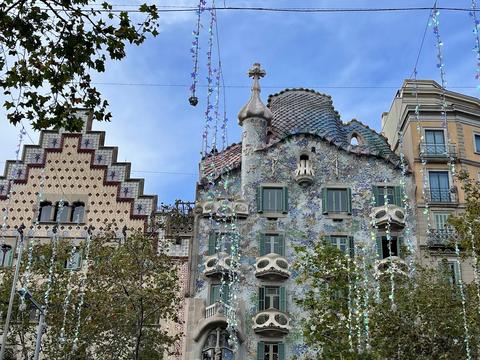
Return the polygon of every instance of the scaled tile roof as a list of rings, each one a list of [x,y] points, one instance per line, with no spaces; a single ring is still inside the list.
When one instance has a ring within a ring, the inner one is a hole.
[[[270,147],[288,137],[298,134],[311,134],[322,138],[341,149],[354,154],[379,157],[397,166],[399,165],[399,157],[393,153],[388,144],[387,139],[366,125],[355,119],[347,123],[343,123],[338,112],[334,109],[331,97],[313,90],[300,88],[301,89],[287,89],[269,96],[267,106],[273,114],[269,131],[271,133],[270,140],[266,147]],[[241,162],[241,143],[237,143],[218,153],[208,155],[204,164],[206,169],[201,173],[210,175],[216,172],[237,167]],[[356,135],[360,143],[357,147],[351,144],[352,135]]]

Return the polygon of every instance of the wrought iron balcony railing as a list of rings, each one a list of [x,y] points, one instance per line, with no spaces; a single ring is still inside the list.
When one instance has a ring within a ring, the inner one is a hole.
[[[437,158],[441,159],[456,158],[457,156],[456,146],[453,144],[438,144],[421,142],[420,145],[420,154],[425,157]]]
[[[454,241],[457,237],[457,233],[452,229],[447,228],[443,229],[430,229],[427,235],[427,245],[431,247],[452,247]]]
[[[456,187],[448,188],[430,188],[425,191],[425,201],[429,203],[457,203],[458,201],[457,196]]]

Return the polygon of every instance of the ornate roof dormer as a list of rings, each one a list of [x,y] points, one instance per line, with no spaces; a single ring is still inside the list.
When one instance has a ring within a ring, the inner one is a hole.
[[[238,115],[239,125],[242,126],[244,120],[250,118],[262,118],[266,120],[269,126],[272,118],[272,114],[271,112],[262,101],[260,97],[261,87],[260,89],[259,79],[264,77],[266,74],[265,70],[262,69],[260,63],[254,63],[248,74],[249,77],[253,78],[253,84],[251,97],[247,104],[241,110]]]

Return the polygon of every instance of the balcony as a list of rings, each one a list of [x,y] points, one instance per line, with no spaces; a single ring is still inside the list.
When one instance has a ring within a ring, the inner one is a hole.
[[[457,233],[452,229],[430,229],[427,234],[427,246],[431,248],[452,248],[454,240],[458,237]]]
[[[208,319],[214,317],[218,317],[225,318],[226,321],[227,312],[232,311],[234,311],[234,309],[228,305],[224,303],[218,301],[213,304],[205,308],[205,319]]]
[[[205,266],[204,271],[204,275],[208,277],[213,277],[220,276],[229,272],[232,270],[231,265],[231,257],[227,253],[221,252],[207,257],[204,264]]]
[[[278,254],[274,253],[269,253],[269,254],[256,258],[256,269],[255,276],[262,279],[267,280],[275,281],[287,279],[289,278],[291,274],[288,269],[289,269],[289,265],[286,259],[282,256]]]
[[[314,171],[308,159],[307,160],[303,159],[302,158],[299,162],[295,171],[295,181],[300,185],[309,185],[313,183],[314,177]]]
[[[458,204],[457,189],[455,186],[448,189],[444,188],[445,189],[437,188],[433,188],[425,190],[425,202],[430,204],[449,205]]]
[[[381,229],[385,229],[389,223],[392,230],[402,230],[405,226],[405,213],[404,209],[396,205],[392,204],[389,204],[385,206],[374,207],[370,216],[375,226]]]
[[[408,266],[406,262],[401,258],[397,256],[391,256],[381,260],[377,262],[377,270],[380,276],[386,275],[390,273],[389,269],[392,269],[394,273],[399,275],[406,276],[408,273]]]
[[[248,217],[248,206],[246,202],[242,200],[224,199],[219,199],[215,200],[211,200],[202,202],[198,205],[201,209],[201,214],[205,217],[212,217],[218,219],[226,219],[235,217],[238,218],[244,218]]]
[[[276,309],[267,309],[269,310],[264,310],[257,313],[254,318],[254,323],[252,327],[255,333],[265,336],[272,337],[276,337],[283,336],[288,334],[291,328],[290,324],[290,320],[287,314]]]
[[[453,160],[457,158],[457,152],[455,144],[446,145],[448,144],[437,144],[421,142],[420,145],[420,156],[432,162],[446,162],[450,160]]]

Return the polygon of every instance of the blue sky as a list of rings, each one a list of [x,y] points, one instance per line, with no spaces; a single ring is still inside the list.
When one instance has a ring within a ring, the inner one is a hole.
[[[332,96],[334,105],[345,122],[355,118],[380,131],[381,113],[388,110],[396,91],[412,72],[428,16],[428,11],[375,13],[282,13],[235,11],[218,11],[219,36],[226,90],[229,142],[236,142],[241,138],[236,116],[249,97],[250,80],[245,74],[253,62],[260,62],[267,72],[267,77],[262,80],[262,97],[266,101],[268,95],[290,87],[312,88]],[[109,102],[113,118],[112,123],[95,123],[94,129],[107,131],[106,144],[119,147],[119,160],[132,162],[133,176],[145,178],[145,192],[158,195],[161,202],[170,202],[177,198],[193,200],[200,156],[206,95],[205,88],[200,88],[198,107],[188,105],[190,74],[192,66],[189,52],[196,15],[189,13],[167,13],[160,16],[161,31],[158,37],[149,39],[140,47],[130,47],[125,61],[109,63],[106,73],[93,75],[97,83],[185,85],[178,86],[97,85]],[[478,90],[454,87],[476,87],[473,24],[468,13],[443,11],[440,15],[440,33],[443,41],[447,88],[478,97]],[[257,0],[253,1],[225,0],[226,6],[307,7],[390,7],[431,6],[434,0],[309,0]],[[418,67],[418,77],[439,80],[432,28],[428,28]],[[15,157],[18,130],[3,120],[0,124],[0,167],[4,167],[4,161]],[[206,84],[206,37],[208,17],[206,12],[200,52],[200,84]],[[470,7],[471,0],[438,0],[438,6]],[[154,0],[158,5],[195,5],[196,1]],[[117,4],[135,4],[134,0],[115,0]],[[30,129],[30,134],[35,142],[38,136]],[[223,0],[217,0],[217,5],[223,5]],[[0,111],[0,116],[5,119],[4,113]]]

